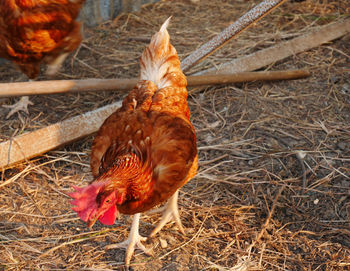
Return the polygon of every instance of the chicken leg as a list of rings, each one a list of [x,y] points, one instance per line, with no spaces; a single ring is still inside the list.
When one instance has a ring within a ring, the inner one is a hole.
[[[63,63],[68,55],[68,53],[62,53],[57,57],[50,63],[48,64],[46,72],[46,75],[51,76],[52,76],[58,72],[58,71],[61,67]]]
[[[134,215],[132,224],[128,238],[128,239],[120,243],[109,245],[104,248],[108,249],[121,248],[126,248],[125,263],[128,266],[130,263],[135,247],[143,251],[144,253],[148,255],[152,255],[151,251],[146,248],[140,241],[144,241],[148,238],[142,237],[139,233],[139,227],[140,213],[138,213]]]
[[[154,237],[164,226],[167,222],[169,222],[171,218],[173,218],[181,233],[185,235],[184,229],[181,222],[178,210],[178,206],[177,202],[178,198],[178,189],[169,200],[168,200],[165,211],[163,213],[161,220],[154,230],[151,233],[149,237]]]

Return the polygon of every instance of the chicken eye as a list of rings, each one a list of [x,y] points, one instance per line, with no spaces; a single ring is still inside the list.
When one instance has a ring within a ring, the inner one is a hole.
[[[108,198],[105,202],[106,203],[108,203],[112,200],[109,199]]]

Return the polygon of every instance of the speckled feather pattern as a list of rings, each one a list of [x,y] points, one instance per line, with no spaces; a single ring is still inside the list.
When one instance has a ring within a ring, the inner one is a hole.
[[[97,182],[105,180],[106,174],[115,179],[106,189],[126,189],[126,201],[118,207],[119,212],[126,214],[133,214],[145,211],[165,201],[178,189],[196,175],[197,165],[197,152],[195,131],[190,121],[190,113],[187,102],[186,79],[180,68],[180,63],[175,48],[169,43],[169,37],[166,27],[168,23],[167,21],[160,30],[152,39],[151,43],[145,50],[140,60],[141,68],[141,80],[123,101],[122,107],[109,117],[101,127],[93,143],[91,158],[91,168]],[[132,162],[128,162],[127,168],[135,173],[130,174],[123,170],[116,170],[116,164],[124,156],[129,156]]]

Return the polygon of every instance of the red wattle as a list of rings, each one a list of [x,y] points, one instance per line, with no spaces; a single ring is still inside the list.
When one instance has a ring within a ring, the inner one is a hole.
[[[115,221],[118,214],[118,211],[116,206],[114,204],[112,207],[107,210],[104,214],[105,215],[100,216],[99,219],[100,222],[105,225],[113,225]]]

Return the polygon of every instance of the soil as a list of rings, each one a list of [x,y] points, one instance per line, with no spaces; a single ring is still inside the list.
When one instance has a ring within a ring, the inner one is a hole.
[[[148,256],[137,251],[132,260],[131,270],[350,270],[350,33],[338,39],[280,61],[262,70],[308,69],[312,76],[301,80],[270,82],[253,82],[240,84],[189,88],[189,104],[198,139],[199,157],[199,171],[196,177],[181,189],[179,197],[180,212],[186,235],[179,234],[174,223],[169,223],[156,237],[146,241],[145,245],[153,250],[154,256]],[[106,245],[122,241],[127,238],[132,217],[122,216],[113,227],[97,224],[90,230],[72,210],[66,193],[72,190],[71,185],[82,185],[92,179],[89,167],[89,157],[93,135],[1,172],[0,189],[0,270],[123,270],[125,251],[121,249],[105,250]],[[138,58],[153,34],[168,17],[172,16],[169,32],[173,43],[182,59],[225,28],[260,1],[228,0],[175,0],[146,5],[140,12],[124,14],[95,28],[84,28],[84,40],[80,48],[68,58],[55,79],[110,78],[129,78],[138,76],[139,69]],[[207,69],[306,33],[317,27],[341,20],[349,16],[350,10],[347,0],[308,0],[287,2],[202,62],[191,69],[188,74]],[[0,142],[22,133],[35,130],[122,99],[127,93],[118,91],[36,96],[30,98],[34,105],[29,107],[29,114],[21,113],[6,120],[7,109],[0,107]],[[24,81],[24,77],[11,63],[0,65],[0,82]],[[141,216],[140,233],[147,236],[160,218],[160,214],[145,213]],[[2,98],[1,104],[13,104],[19,98]],[[43,72],[38,80],[47,80]]]

